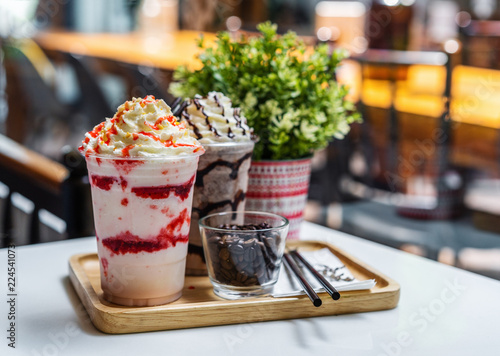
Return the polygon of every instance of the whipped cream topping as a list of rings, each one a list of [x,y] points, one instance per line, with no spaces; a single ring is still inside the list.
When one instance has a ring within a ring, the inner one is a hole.
[[[134,98],[119,106],[113,118],[108,118],[86,134],[79,151],[86,155],[95,154],[111,155],[125,157],[179,155],[197,153],[203,153],[204,149],[198,141],[189,135],[189,131],[183,123],[179,123],[173,115],[169,106],[162,100],[150,95],[144,98]]]
[[[207,97],[197,95],[192,99],[187,100],[180,116],[181,122],[185,122],[190,131],[191,136],[197,139],[203,144],[230,142],[243,142],[251,140],[253,131],[247,124],[247,120],[241,113],[240,108],[233,108],[231,100],[223,94],[219,92],[210,92]]]

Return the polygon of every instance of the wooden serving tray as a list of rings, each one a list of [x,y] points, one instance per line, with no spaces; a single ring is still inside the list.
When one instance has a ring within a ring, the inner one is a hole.
[[[321,307],[314,307],[306,295],[276,298],[269,296],[239,300],[225,300],[215,295],[208,277],[196,277],[186,276],[182,297],[173,303],[151,307],[125,307],[104,301],[100,284],[99,261],[96,253],[76,254],[69,259],[70,279],[96,328],[104,332],[113,334],[141,332],[254,322],[344,314],[391,309],[397,306],[400,294],[400,287],[398,283],[330,244],[317,241],[290,241],[287,246],[304,251],[327,247],[345,264],[358,280],[375,279],[377,283],[375,287],[369,290],[341,292],[341,298],[335,302],[327,293],[319,293],[323,303]]]

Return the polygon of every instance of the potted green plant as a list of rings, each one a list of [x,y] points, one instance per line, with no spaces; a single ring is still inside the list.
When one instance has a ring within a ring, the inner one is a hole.
[[[332,139],[341,139],[348,133],[351,123],[359,119],[354,104],[346,99],[348,88],[336,82],[334,72],[346,55],[344,50],[335,50],[331,54],[327,45],[320,45],[314,48],[308,47],[295,33],[290,31],[283,35],[278,35],[276,25],[266,22],[257,26],[259,36],[243,36],[234,40],[228,32],[218,32],[215,47],[205,46],[203,38],[199,40],[201,68],[194,71],[182,65],[174,73],[174,81],[170,86],[170,92],[177,97],[192,97],[196,94],[206,95],[211,91],[221,91],[233,101],[233,106],[239,106],[259,139],[255,146],[247,196],[247,209],[266,210],[284,215],[292,219],[291,238],[298,237],[297,226],[301,220],[307,194],[310,171],[310,159],[314,152],[327,146]],[[290,196],[298,197],[300,202],[290,201]],[[275,174],[279,177],[275,180],[267,174]],[[274,181],[278,186],[271,186]]]

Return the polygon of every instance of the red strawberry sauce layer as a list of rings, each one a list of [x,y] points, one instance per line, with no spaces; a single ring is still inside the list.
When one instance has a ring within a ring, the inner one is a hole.
[[[188,198],[191,189],[195,180],[195,175],[193,175],[190,180],[185,183],[178,185],[170,185],[147,187],[134,187],[130,190],[139,197],[153,199],[165,199],[169,197],[171,193],[172,193],[178,197],[183,201]],[[115,182],[120,184],[124,190],[127,187],[128,183],[123,177],[118,178],[110,176],[91,175],[91,184],[99,189],[109,191]],[[122,202],[122,205],[127,205]]]
[[[165,199],[169,197],[171,193],[172,193],[178,197],[183,201],[188,198],[190,192],[193,185],[195,178],[194,174],[191,179],[185,183],[178,185],[171,185],[148,187],[133,187],[131,191],[138,196],[143,198],[158,199]]]
[[[190,225],[190,216],[188,209],[184,209],[179,216],[175,218],[165,227],[161,229],[158,235],[147,239],[142,239],[138,236],[133,234],[128,230],[115,236],[103,239],[102,242],[103,246],[109,250],[114,254],[123,255],[128,253],[135,254],[142,252],[146,252],[150,253],[166,249],[170,247],[175,247],[177,243],[188,243],[189,234],[180,235],[180,230],[184,224]]]
[[[116,177],[104,176],[95,175],[91,175],[91,184],[96,187],[102,190],[106,190],[106,191],[110,190],[112,185],[114,182],[118,182],[118,180]]]
[[[116,182],[120,184],[121,185],[123,190],[127,187],[128,183],[123,177],[118,178],[111,176],[107,176],[91,175],[91,184],[99,189],[108,191],[110,190],[112,185]]]
[[[113,165],[119,170],[121,170],[125,172],[126,173],[130,173],[131,170],[138,166],[142,164],[144,164],[144,160],[124,159],[117,159],[113,161]]]

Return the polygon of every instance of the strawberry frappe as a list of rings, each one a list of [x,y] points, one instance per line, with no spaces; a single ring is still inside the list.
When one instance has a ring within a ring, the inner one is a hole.
[[[132,306],[149,306],[167,303],[178,299],[182,292],[190,225],[193,190],[199,156],[205,151],[200,143],[189,135],[185,125],[177,121],[166,103],[151,96],[136,98],[121,105],[113,117],[98,125],[91,131],[87,133],[80,150],[86,158],[91,188],[102,287],[104,299],[117,304]]]

